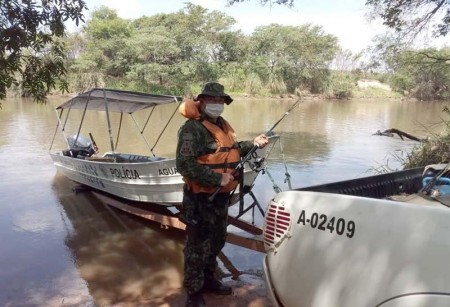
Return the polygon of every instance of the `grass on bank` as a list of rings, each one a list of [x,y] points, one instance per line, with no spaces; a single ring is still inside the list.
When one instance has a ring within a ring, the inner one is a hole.
[[[400,93],[389,90],[384,89],[382,88],[372,87],[362,88],[356,87],[353,91],[353,98],[361,99],[364,98],[376,98],[397,99],[401,99],[405,97]]]
[[[431,134],[419,143],[409,152],[402,151],[399,153],[397,152],[391,155],[391,158],[400,163],[404,170],[417,167],[422,167],[433,164],[445,164],[450,163],[450,120],[446,120],[442,119],[444,126],[441,132],[436,134]],[[386,163],[377,167],[370,169],[370,171],[376,174],[388,173],[397,170],[391,168],[389,165],[389,158]],[[444,107],[443,112],[450,116],[450,110],[446,107]]]
[[[417,146],[413,149],[411,153],[407,156],[404,162],[404,168],[411,168],[429,165],[430,164],[450,163],[450,120],[443,120],[445,125],[441,133],[430,136],[424,140]],[[448,107],[444,107],[443,113],[450,115],[450,111]]]

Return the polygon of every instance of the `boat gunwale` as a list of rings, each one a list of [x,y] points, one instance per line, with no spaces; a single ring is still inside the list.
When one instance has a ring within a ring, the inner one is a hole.
[[[391,196],[399,194],[410,194],[417,193],[422,186],[422,175],[425,167],[419,167],[383,174],[375,175],[353,179],[339,181],[293,189],[295,191],[307,191],[331,193],[358,196],[382,199]]]

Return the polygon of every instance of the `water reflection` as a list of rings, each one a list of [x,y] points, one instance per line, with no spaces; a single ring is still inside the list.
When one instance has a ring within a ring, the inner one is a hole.
[[[60,204],[67,231],[65,243],[70,250],[73,261],[78,270],[81,277],[86,283],[92,296],[97,304],[108,306],[122,302],[142,303],[154,297],[162,297],[169,289],[176,289],[181,287],[183,262],[182,250],[183,246],[183,235],[172,231],[162,230],[153,223],[149,223],[104,205],[98,201],[92,193],[84,192],[75,194],[72,190],[75,184],[58,175],[53,180],[53,188]]]
[[[275,147],[279,150],[275,150],[271,156],[273,163],[280,163],[281,154],[284,154],[285,160],[288,163],[293,163],[303,165],[311,164],[317,161],[325,160],[329,155],[331,150],[330,145],[330,141],[326,135],[316,135],[309,132],[287,132],[282,134],[280,141],[282,146]],[[300,157],[296,152],[300,148],[302,149],[302,153]]]

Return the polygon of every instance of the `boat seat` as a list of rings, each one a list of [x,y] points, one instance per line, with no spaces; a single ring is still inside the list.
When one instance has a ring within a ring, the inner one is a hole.
[[[140,155],[133,154],[119,153],[107,153],[103,156],[106,158],[110,158],[109,157],[113,158],[119,163],[131,163],[150,162],[154,162],[162,160],[164,160],[164,158],[160,157],[156,157]]]
[[[62,152],[64,156],[73,157],[77,158],[84,159],[87,157],[89,157],[93,154],[92,153],[85,149],[65,149],[67,150],[62,150]]]

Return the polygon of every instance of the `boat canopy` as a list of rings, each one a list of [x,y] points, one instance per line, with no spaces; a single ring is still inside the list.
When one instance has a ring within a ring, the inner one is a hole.
[[[136,92],[117,90],[109,89],[95,88],[91,90],[80,94],[74,97],[57,107],[56,109],[82,109],[102,111],[126,113],[130,114],[140,110],[163,104],[176,103],[180,102],[183,98],[175,96],[151,94]]]

